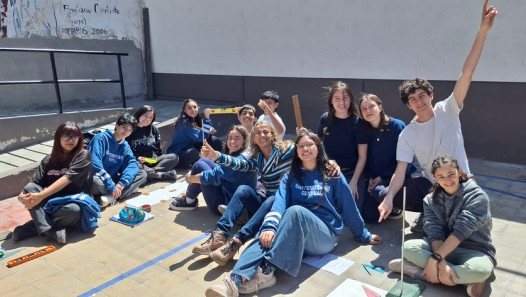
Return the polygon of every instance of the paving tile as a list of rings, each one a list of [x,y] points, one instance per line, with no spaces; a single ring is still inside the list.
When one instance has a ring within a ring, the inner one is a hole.
[[[0,157],[0,162],[1,162],[14,166],[19,167],[27,165],[34,163],[34,161],[23,158],[10,154],[1,154]]]
[[[104,291],[100,292],[106,296],[119,296],[124,293],[130,294],[126,296],[138,296],[131,293],[133,293],[133,289],[140,285],[140,284],[132,279],[128,278],[127,278],[103,290]],[[99,294],[96,295],[99,296]]]
[[[118,213],[122,205],[105,209],[99,222],[100,227],[92,235],[77,231],[68,233],[68,244],[60,247],[56,252],[10,269],[0,266],[0,296],[75,296],[86,292],[118,276],[124,275],[154,258],[178,248],[213,228],[219,216],[211,215],[201,196],[199,209],[191,212],[170,211],[166,202],[151,207],[156,219],[132,228],[108,220],[111,215]],[[363,262],[386,266],[391,259],[400,257],[401,235],[401,219],[377,224],[366,224],[370,231],[381,236],[385,242],[378,246],[363,245],[354,241],[349,231],[345,230],[333,253],[356,263],[340,276],[303,264],[297,278],[280,271],[275,272],[278,282],[276,286],[259,292],[256,296],[323,296],[330,292],[346,278],[356,279],[386,290],[392,288],[400,276],[396,273],[374,274],[370,276],[360,267]],[[192,255],[190,245],[179,250],[162,261],[129,276],[100,292],[96,296],[202,296],[207,287],[222,281],[223,277],[232,271],[235,261],[220,267],[207,257]],[[526,201],[493,191],[490,196],[494,214],[492,235],[496,246],[499,265],[495,270],[496,278],[484,296],[525,296],[523,291],[526,267],[526,212],[522,211],[526,206]],[[22,247],[27,247],[21,255],[50,243],[41,237],[28,239],[18,243],[7,240],[0,243],[9,251]],[[464,286],[449,288],[439,285],[428,285],[422,296],[466,296]],[[492,162],[477,164],[477,172],[514,178],[520,170],[503,166],[491,166]],[[0,227],[12,214],[14,205],[19,205],[15,198],[0,201]],[[504,183],[491,177],[477,178],[481,185],[491,185],[503,191],[514,189],[513,183]],[[409,225],[417,214],[408,212],[406,216],[406,240],[419,237],[409,232]],[[151,184],[140,190],[146,192],[165,186],[169,183]]]
[[[27,159],[31,160],[34,162],[40,162],[46,155],[45,153],[37,152],[25,149],[18,149],[20,150],[11,151],[10,154]]]
[[[37,144],[26,148],[28,150],[36,152],[47,155],[48,154],[50,154],[52,150],[52,146],[45,145],[41,144]]]
[[[11,274],[1,279],[0,280],[3,283],[0,287],[0,295],[3,296],[10,294],[9,292],[17,290],[21,287],[26,286],[24,285],[28,283],[24,279],[19,276],[15,274]]]

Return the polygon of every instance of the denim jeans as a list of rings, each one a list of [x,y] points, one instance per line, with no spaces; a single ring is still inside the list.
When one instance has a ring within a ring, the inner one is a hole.
[[[300,268],[303,255],[316,256],[323,255],[332,251],[338,240],[338,236],[320,219],[309,210],[299,205],[295,205],[288,208],[283,215],[270,248],[268,249],[264,248],[259,241],[259,234],[242,253],[232,272],[241,276],[249,280],[253,278],[261,262],[265,259],[273,265],[283,270],[292,276],[297,276]]]
[[[270,210],[274,201],[274,196],[267,198],[258,195],[253,188],[245,185],[241,185],[237,189],[228,205],[227,209],[216,225],[216,230],[221,231],[226,238],[228,238],[231,230],[237,220],[242,214],[245,208],[251,218],[238,232],[235,236],[240,239],[243,243],[249,239],[254,237],[260,228],[265,216]]]
[[[186,196],[195,200],[201,191],[208,207],[212,213],[220,215],[218,208],[219,204],[228,204],[228,199],[224,193],[221,186],[198,184],[191,184],[187,187]],[[192,166],[191,173],[192,175],[196,175],[208,170],[212,170],[219,165],[215,163],[211,160],[207,158],[201,158]]]
[[[361,214],[363,209],[366,196],[367,195],[366,190],[366,183],[363,172],[358,180],[357,185],[358,199],[354,197],[357,207]],[[347,183],[349,183],[354,173],[354,170],[350,171],[351,170],[343,170],[342,173],[346,179]]]
[[[39,236],[45,233],[54,227],[59,228],[71,227],[77,225],[81,218],[81,208],[75,203],[67,204],[63,206],[53,214],[48,214],[42,209],[49,199],[44,199],[43,201],[31,209],[28,209]],[[29,183],[24,188],[24,193],[38,193],[44,190],[40,185],[33,183]]]
[[[428,194],[432,184],[426,177],[418,177],[414,178],[410,177],[406,177],[402,187],[395,196],[393,200],[393,207],[396,208],[402,209],[403,199],[403,187],[406,187],[406,211],[423,212],[423,199]],[[384,180],[373,189],[371,193],[366,192],[364,205],[362,209],[362,216],[365,221],[371,223],[378,222],[379,216],[378,207],[387,194],[389,187],[390,179]]]
[[[457,275],[459,279],[451,279],[457,284],[465,284],[478,283],[484,281],[489,278],[494,268],[494,265],[490,257],[478,251],[458,247],[446,257],[447,264],[452,268]],[[418,266],[424,269],[432,252],[431,246],[427,240],[428,239],[412,239],[414,240],[409,240],[404,243],[404,253],[405,259]]]
[[[147,173],[143,170],[139,170],[133,181],[127,186],[122,189],[121,196],[117,199],[122,199],[127,197],[136,192],[137,188],[147,182]],[[92,187],[92,191],[94,196],[101,195],[112,195],[106,188],[103,182],[100,178],[94,176],[93,181]],[[117,184],[118,179],[113,181]]]

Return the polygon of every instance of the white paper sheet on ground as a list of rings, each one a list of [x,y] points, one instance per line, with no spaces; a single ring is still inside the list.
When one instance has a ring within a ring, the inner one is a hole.
[[[130,199],[126,201],[126,205],[129,205],[135,207],[140,207],[143,205],[148,204],[152,206],[161,202],[169,200],[173,197],[179,196],[182,192],[186,191],[187,186],[188,184],[184,181],[174,183],[164,188],[153,191],[147,194],[141,195],[137,197]]]
[[[337,275],[340,275],[355,263],[350,260],[331,254],[327,254],[322,256],[313,256],[305,257],[302,262],[321,269],[328,271]]]
[[[175,196],[180,194],[181,193],[186,191],[188,184],[186,181],[178,181],[180,182],[173,183],[165,187],[164,189],[169,191]]]
[[[374,295],[384,297],[387,293],[387,291],[377,288],[368,284],[363,283],[355,280],[347,279],[343,282],[326,297],[346,297],[350,296],[357,297],[368,297],[371,295]],[[366,286],[369,290],[377,294],[371,293],[369,296],[363,286]]]

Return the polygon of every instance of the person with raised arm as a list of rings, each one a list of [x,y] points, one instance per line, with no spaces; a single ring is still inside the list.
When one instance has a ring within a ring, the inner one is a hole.
[[[461,129],[459,114],[463,107],[465,98],[471,83],[473,74],[480,58],[488,32],[491,28],[498,13],[494,6],[488,6],[488,0],[483,4],[481,24],[472,47],[465,61],[460,75],[450,96],[444,100],[432,105],[433,98],[433,88],[429,82],[422,78],[406,81],[400,86],[401,99],[404,104],[415,113],[415,117],[400,135],[397,147],[397,166],[389,184],[389,191],[378,208],[380,213],[379,222],[388,218],[393,209],[393,199],[404,183],[407,167],[415,157],[418,163],[423,170],[422,174],[428,179],[424,181],[431,188],[433,178],[431,171],[431,166],[434,159],[442,154],[448,154],[456,158],[461,169],[469,176],[471,175],[464,146],[464,141]],[[411,227],[412,232],[422,232],[422,216],[420,214]]]

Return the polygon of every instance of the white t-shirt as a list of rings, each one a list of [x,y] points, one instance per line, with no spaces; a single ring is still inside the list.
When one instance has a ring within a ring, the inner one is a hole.
[[[433,160],[440,156],[447,154],[455,157],[458,161],[459,166],[469,177],[471,175],[465,150],[459,115],[460,109],[452,93],[448,98],[435,104],[434,109],[434,117],[426,122],[422,123],[416,122],[414,118],[405,129],[400,134],[397,147],[397,160],[410,163],[414,156],[423,170],[422,174],[433,183],[433,176],[431,173],[431,168]]]
[[[257,122],[265,121],[267,122],[274,128],[273,124],[270,118],[270,116],[263,114],[258,118]],[[276,113],[278,112],[274,112],[274,115],[282,125],[284,129],[283,131],[284,132],[279,135],[279,137],[282,141],[285,134],[286,128],[282,120],[278,114]]]

